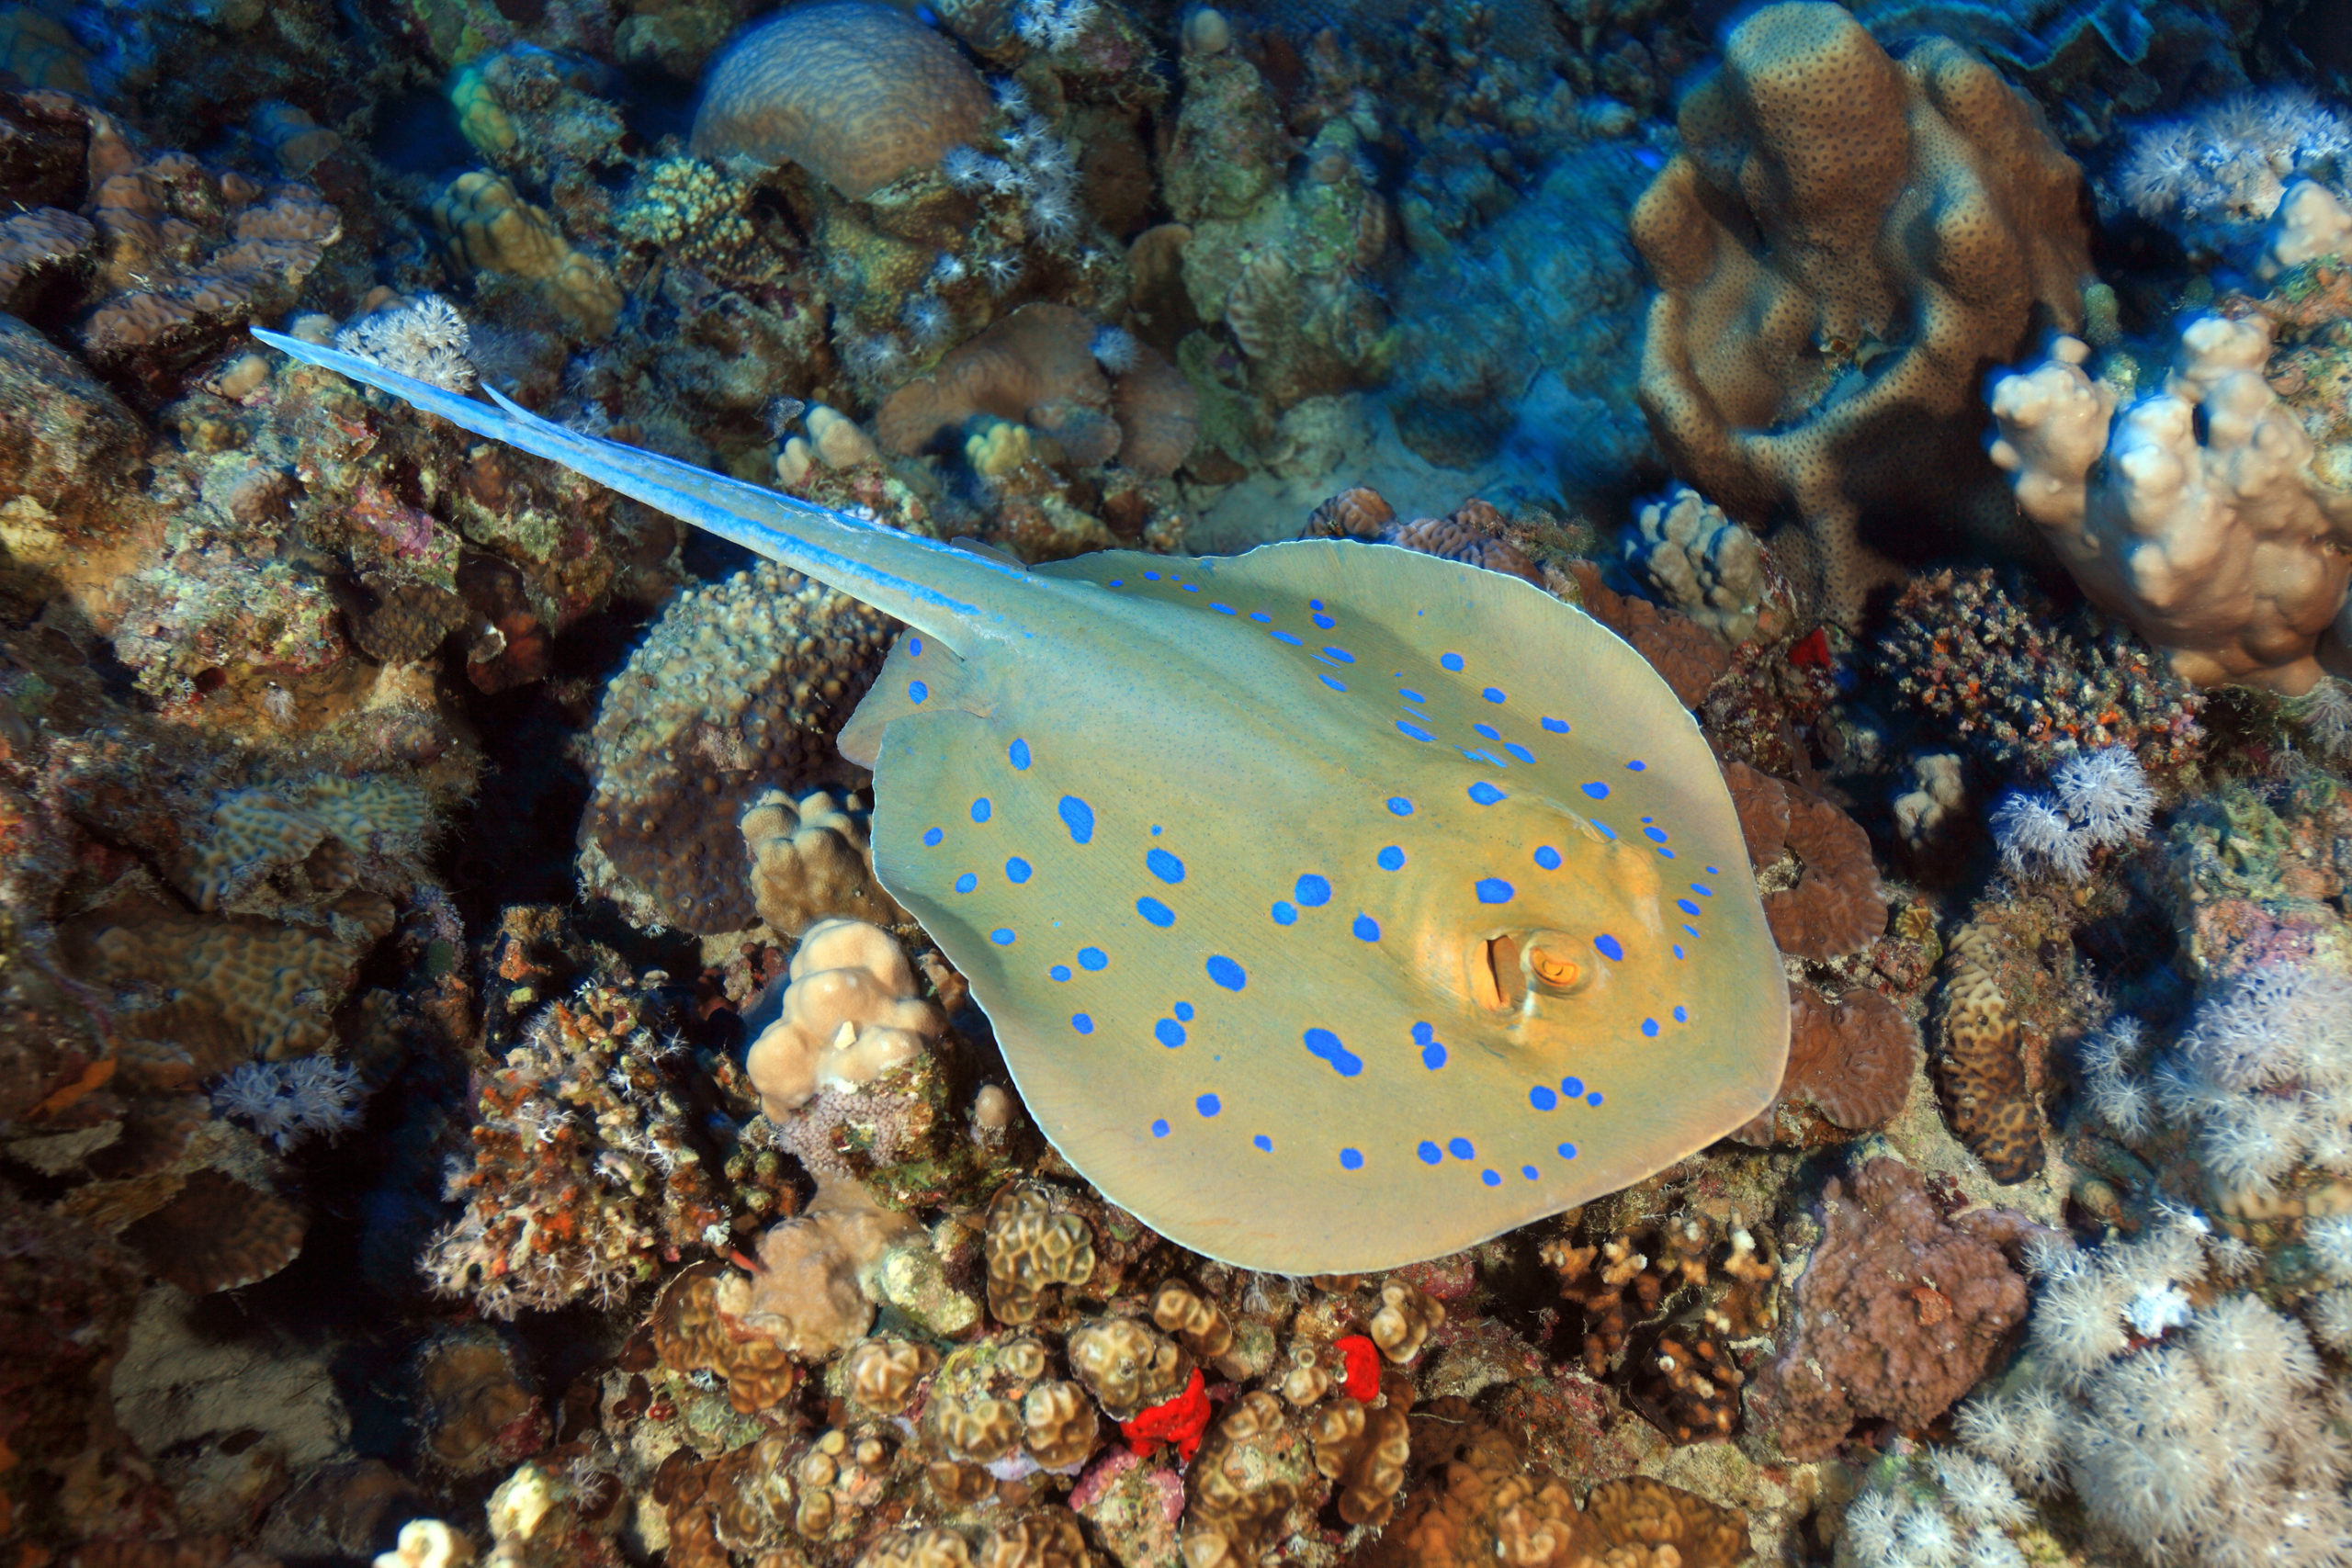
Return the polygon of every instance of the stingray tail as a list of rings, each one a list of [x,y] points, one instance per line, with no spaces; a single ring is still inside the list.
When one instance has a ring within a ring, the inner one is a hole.
[[[557,462],[599,483],[791,568],[967,651],[977,637],[1023,636],[1014,618],[1021,589],[1035,581],[1019,565],[940,543],[635,447],[580,434],[545,420],[490,389],[495,406],[439,388],[354,355],[254,327],[254,337],[299,360],[341,373],[478,434]]]

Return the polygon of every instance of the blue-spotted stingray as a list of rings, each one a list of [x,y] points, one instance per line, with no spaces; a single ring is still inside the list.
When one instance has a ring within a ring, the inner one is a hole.
[[[1245,1267],[1294,1274],[1368,1271],[1443,1254],[1644,1179],[1755,1116],[1778,1090],[1788,1044],[1786,989],[1725,785],[1691,718],[1639,654],[1578,610],[1515,578],[1384,545],[1304,539],[1216,559],[1111,551],[1031,568],[981,547],[941,544],[547,423],[497,394],[492,407],[349,355],[266,333],[269,344],[576,471],[861,599],[908,626],[839,743],[876,775],[872,840],[876,874],[967,977],[1041,1131],[1106,1196],[1187,1248]]]

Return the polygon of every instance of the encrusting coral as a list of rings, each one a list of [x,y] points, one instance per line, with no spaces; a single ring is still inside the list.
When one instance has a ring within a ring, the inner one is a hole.
[[[1947,39],[1923,38],[1894,62],[1842,6],[1800,0],[1755,11],[1728,35],[1723,64],[1681,100],[1682,145],[1634,212],[1633,238],[1660,285],[1645,335],[1640,400],[1677,474],[1737,518],[1762,525],[1780,505],[1794,507],[1805,532],[1773,540],[1825,613],[1850,621],[1870,591],[1897,579],[1889,543],[1868,525],[1893,508],[1915,533],[1922,517],[1965,514],[1970,476],[1985,472],[1968,420],[1981,365],[2018,354],[2045,324],[2075,325],[2089,265],[2076,168],[2042,129],[2036,110],[1980,60]]]
[[[1797,1286],[1793,1334],[1759,1380],[1755,1394],[1783,1449],[1796,1458],[1817,1458],[1833,1451],[1858,1420],[1877,1417],[1907,1431],[1927,1427],[1978,1382],[2007,1331],[2025,1316],[2028,1289],[2003,1249],[2023,1240],[2023,1221],[2002,1211],[1982,1211],[1947,1218],[1915,1171],[1897,1161],[1879,1157],[1826,1184],[1822,1200],[1825,1233]]]

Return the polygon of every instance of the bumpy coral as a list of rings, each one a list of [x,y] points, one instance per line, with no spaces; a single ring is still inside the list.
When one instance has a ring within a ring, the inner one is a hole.
[[[1578,560],[1568,563],[1568,580],[1576,585],[1575,601],[1633,646],[1657,670],[1685,706],[1697,707],[1706,700],[1711,688],[1731,669],[1731,658],[1717,637],[1679,611],[1612,591],[1602,582],[1599,567],[1589,561]]]
[[[2328,669],[2352,671],[2352,649],[2335,624],[2352,572],[2352,494],[2318,484],[2310,472],[2315,448],[2301,424],[2265,379],[2272,333],[2266,319],[2202,316],[2184,326],[2164,392],[2134,401],[2115,418],[2115,393],[2083,372],[2088,345],[2062,337],[2041,367],[1996,378],[1988,394],[1999,433],[1992,459],[2016,476],[2017,500],[2094,603],[2121,616],[2166,655],[2175,672],[2192,683],[2249,682],[2301,695]]]
[[[2072,327],[2089,267],[2077,170],[2041,128],[2037,112],[1983,62],[1947,39],[1922,39],[1896,63],[1842,6],[1799,1],[1758,10],[1730,33],[1722,67],[1682,99],[1682,145],[1634,211],[1633,237],[1660,283],[1645,341],[1640,400],[1676,472],[1738,518],[1762,525],[1781,504],[1794,507],[1807,530],[1804,547],[1789,551],[1831,615],[1853,618],[1869,591],[1898,574],[1865,527],[1881,509],[1897,508],[1913,537],[1924,513],[1951,515],[1983,463],[1967,421],[1979,365],[2016,355],[2048,319]]]
[[[889,398],[876,416],[876,435],[887,451],[910,455],[925,450],[944,434],[963,435],[968,422],[983,417],[1020,423],[1052,440],[1070,461],[1085,466],[1114,461],[1152,476],[1171,473],[1192,448],[1197,420],[1193,394],[1182,377],[1149,348],[1132,343],[1130,362],[1108,373],[1094,349],[1102,329],[1092,319],[1068,306],[1040,303],[1022,307],[945,355],[931,374],[909,381]]]
[[[2041,1172],[2044,1160],[2041,1111],[2028,1086],[2018,1030],[1998,984],[1999,938],[1986,928],[1973,924],[1961,928],[1948,946],[1941,1022],[1944,1041],[1934,1071],[1951,1128],[1998,1183],[2017,1184]]]
[[[833,739],[878,670],[893,624],[851,598],[766,564],[717,585],[683,592],[608,687],[591,739],[594,793],[582,829],[582,876],[589,890],[616,897],[634,920],[711,934],[741,929],[757,914],[738,817],[772,785],[797,786],[855,777],[835,750]]]
[[[745,1066],[769,1118],[782,1123],[822,1089],[855,1091],[887,1074],[921,1060],[944,1030],[938,1010],[922,998],[905,952],[888,933],[862,920],[826,919],[811,927],[792,959],[780,1017],[752,1043]]]
[[[1348,537],[1389,544],[1520,577],[1542,587],[1543,575],[1510,535],[1509,521],[1489,502],[1473,498],[1447,518],[1421,518],[1399,524],[1385,500],[1371,490],[1357,488],[1328,499],[1311,513],[1302,537]]]
[[[984,84],[954,45],[899,8],[861,0],[826,0],[783,12],[741,36],[711,69],[691,138],[695,156],[718,163],[740,157],[768,165],[786,161],[799,164],[845,197],[860,201],[906,175],[935,166],[949,148],[976,140],[991,109]]]
[[[572,248],[548,213],[525,200],[505,179],[474,170],[458,177],[434,204],[430,214],[456,265],[467,274],[496,271],[538,282],[559,313],[582,336],[600,339],[610,333],[621,304],[620,294],[601,260]]]
[[[784,791],[771,789],[753,798],[740,822],[751,863],[752,886],[761,919],[781,937],[797,938],[828,917],[885,924],[901,923],[907,917],[876,878],[856,795],[839,801],[831,792],[815,791],[797,801]]]
[[[1826,1184],[1823,1199],[1825,1233],[1797,1286],[1793,1335],[1757,1385],[1757,1408],[1790,1455],[1811,1460],[1832,1453],[1856,1421],[1872,1417],[1915,1430],[1936,1419],[1980,1380],[2002,1338],[2025,1314],[2028,1291],[2001,1247],[2016,1235],[2015,1217],[1986,1211],[1947,1219],[1912,1169],[1892,1159],[1875,1159]]]
[[[1057,1286],[1084,1284],[1093,1273],[1096,1262],[1091,1230],[1079,1214],[1056,1212],[1046,1189],[1031,1185],[1015,1185],[999,1196],[989,1210],[985,1247],[990,1311],[1001,1322],[1018,1325],[1035,1321],[1047,1303],[1048,1292]]]
[[[1756,536],[1688,486],[1677,485],[1666,495],[1641,503],[1623,547],[1623,559],[1659,601],[1679,610],[1730,644],[1742,642],[1758,631],[1768,584],[1761,549]]]
[[[1785,953],[1819,960],[1860,951],[1886,929],[1886,904],[1866,832],[1832,803],[1734,761],[1724,770],[1750,857],[1765,889],[1764,908],[1776,942]],[[1788,856],[1797,866],[1794,877],[1773,871]]]
[[[922,1238],[922,1226],[907,1215],[883,1208],[853,1181],[823,1183],[806,1214],[773,1224],[760,1240],[758,1271],[747,1280],[733,1275],[718,1288],[718,1311],[740,1323],[745,1332],[763,1336],[794,1356],[811,1361],[826,1360],[865,1334],[876,1309],[865,1284],[892,1248]]]

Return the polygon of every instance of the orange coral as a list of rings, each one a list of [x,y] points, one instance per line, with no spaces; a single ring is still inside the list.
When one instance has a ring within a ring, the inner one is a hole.
[[[1922,1053],[1917,1028],[1896,1003],[1874,990],[1860,987],[1833,1001],[1807,985],[1792,985],[1792,1047],[1777,1101],[1736,1134],[1744,1141],[1766,1145],[1773,1140],[1776,1113],[1781,1103],[1795,1098],[1808,1100],[1836,1126],[1852,1134],[1883,1125],[1903,1109]]]
[[[1734,761],[1724,769],[1751,859],[1760,877],[1786,854],[1793,856],[1800,869],[1793,883],[1765,891],[1766,918],[1781,950],[1793,956],[1819,960],[1858,952],[1884,931],[1887,909],[1867,835],[1853,819],[1829,802]]]

